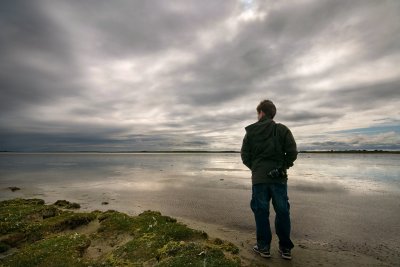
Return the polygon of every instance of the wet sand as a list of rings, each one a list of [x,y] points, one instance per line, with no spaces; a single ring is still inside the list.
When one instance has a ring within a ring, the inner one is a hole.
[[[249,206],[251,195],[250,173],[242,164],[238,155],[232,154],[204,155],[170,155],[156,154],[152,155],[78,154],[40,155],[3,155],[0,176],[0,200],[15,198],[40,198],[49,203],[64,199],[81,204],[81,210],[103,210],[114,209],[134,216],[146,210],[155,210],[176,218],[194,228],[206,231],[212,236],[228,240],[239,246],[245,266],[400,266],[400,187],[398,159],[400,155],[300,155],[295,167],[289,170],[289,193],[292,223],[292,238],[296,246],[293,250],[293,260],[288,262],[280,258],[277,252],[277,241],[275,235],[272,244],[272,259],[264,259],[250,251],[255,243],[255,226],[253,216]],[[10,186],[21,187],[19,191],[11,192]],[[271,221],[273,226],[274,213],[271,208]],[[103,201],[110,204],[102,206]]]
[[[101,210],[114,209],[134,215],[148,209],[161,211],[163,214],[175,217],[192,228],[204,230],[211,236],[231,241],[239,247],[244,266],[370,266],[398,266],[400,262],[400,212],[400,195],[383,192],[356,193],[348,191],[343,188],[326,186],[321,189],[317,186],[289,185],[289,195],[291,207],[292,229],[292,237],[295,244],[292,261],[286,261],[280,258],[277,249],[277,240],[275,235],[272,244],[272,259],[264,259],[252,252],[251,248],[255,243],[255,229],[253,216],[249,207],[251,192],[250,187],[232,187],[216,186],[201,190],[187,187],[178,188],[174,187],[169,190],[153,191],[111,190],[91,188],[54,188],[48,191],[41,188],[22,188],[18,191],[12,192],[6,188],[1,188],[1,199],[19,197],[26,198],[37,197],[51,203],[59,199],[67,199],[81,204],[81,210]],[[275,215],[272,210],[270,219],[272,223]],[[223,179],[216,183],[224,184]],[[108,205],[101,204],[108,201]]]
[[[332,192],[328,193],[300,191],[293,188],[290,195],[292,226],[292,237],[296,247],[292,250],[293,260],[289,262],[280,258],[278,252],[278,241],[275,235],[272,239],[272,259],[264,259],[252,252],[251,248],[255,242],[255,233],[253,221],[246,216],[246,224],[244,228],[239,225],[219,225],[215,223],[210,224],[203,221],[195,221],[182,218],[180,219],[193,228],[205,229],[209,234],[231,241],[241,249],[241,255],[246,266],[293,266],[400,266],[400,224],[400,216],[398,212],[400,205],[400,197],[395,195],[379,194],[360,195],[344,193],[338,194]],[[274,214],[272,211],[270,219],[273,223]],[[224,216],[231,216],[228,212]],[[240,211],[247,214],[245,210]]]

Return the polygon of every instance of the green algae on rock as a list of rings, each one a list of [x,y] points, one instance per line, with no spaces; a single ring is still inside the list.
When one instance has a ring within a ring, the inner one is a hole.
[[[237,254],[239,249],[232,244],[218,239],[210,240],[205,232],[191,229],[172,218],[153,211],[146,211],[138,216],[130,216],[126,214],[110,210],[105,212],[97,211],[89,213],[79,213],[64,210],[55,205],[45,205],[43,200],[33,199],[15,199],[0,202],[0,266],[146,266],[205,266],[240,266],[240,260]],[[87,227],[88,223],[96,225],[90,232],[79,230]],[[4,254],[9,248],[13,248],[13,253]],[[77,229],[75,233],[69,229]],[[96,251],[96,256],[90,252]]]
[[[45,205],[43,200],[37,199],[14,199],[0,202],[0,233],[2,236],[0,241],[11,247],[16,247],[21,243],[38,241],[51,234],[57,233],[69,229],[73,229],[79,226],[87,224],[96,218],[96,215],[91,213],[76,213],[69,211],[63,211],[52,205]]]
[[[3,259],[0,263],[3,266],[22,266],[26,267],[41,266],[87,266],[91,263],[85,262],[82,257],[84,250],[90,245],[90,241],[86,236],[77,234],[69,234],[65,235],[53,236],[28,245],[23,247],[16,253]]]
[[[72,203],[66,200],[58,200],[53,204],[56,206],[67,209],[78,209],[80,208],[80,204],[76,203]]]

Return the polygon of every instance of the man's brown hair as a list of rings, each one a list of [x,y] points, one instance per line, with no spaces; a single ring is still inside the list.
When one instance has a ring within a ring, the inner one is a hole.
[[[259,105],[258,105],[256,109],[259,114],[261,111],[265,113],[265,114],[268,118],[273,119],[276,113],[276,108],[272,101],[270,100],[265,100],[261,101]]]

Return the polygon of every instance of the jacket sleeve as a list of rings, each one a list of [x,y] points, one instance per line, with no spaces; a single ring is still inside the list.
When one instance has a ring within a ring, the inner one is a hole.
[[[247,133],[244,137],[242,144],[241,151],[241,157],[243,164],[247,166],[250,170],[251,168],[252,163],[251,158],[251,149],[247,135]]]
[[[297,154],[298,154],[297,150],[297,146],[294,138],[290,130],[288,128],[285,134],[283,150],[284,150],[285,164],[287,169],[293,166],[294,161],[297,159]]]

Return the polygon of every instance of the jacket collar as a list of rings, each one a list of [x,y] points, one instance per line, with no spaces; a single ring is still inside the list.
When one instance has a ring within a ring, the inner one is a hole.
[[[261,118],[261,119],[254,123],[245,127],[246,131],[251,129],[252,128],[263,125],[266,125],[272,122],[273,122],[273,120],[265,116]]]

